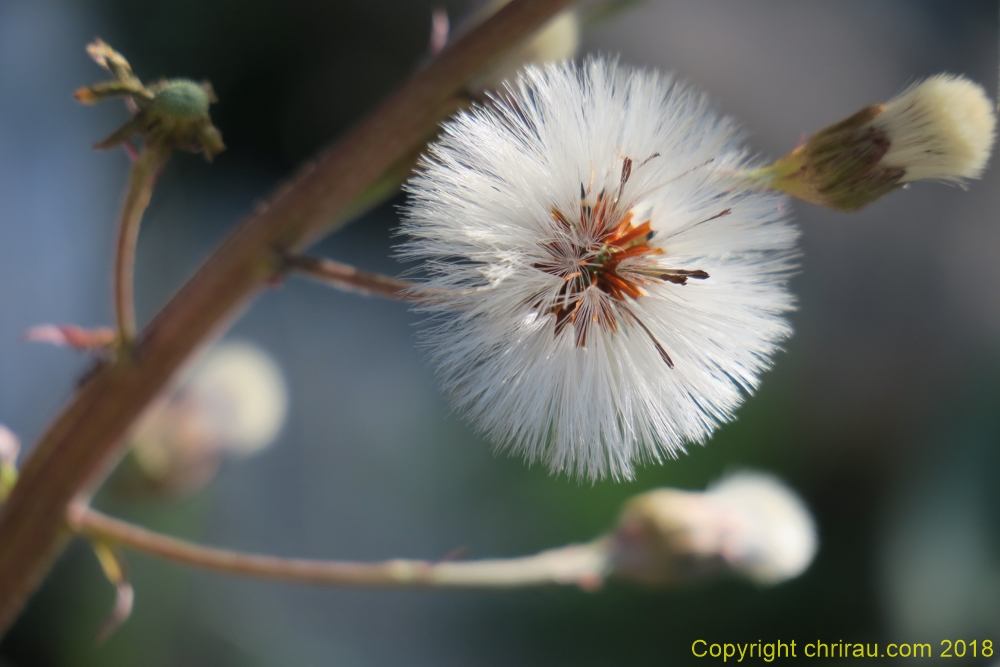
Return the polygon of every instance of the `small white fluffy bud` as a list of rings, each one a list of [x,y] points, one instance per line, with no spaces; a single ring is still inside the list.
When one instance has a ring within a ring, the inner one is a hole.
[[[788,488],[773,477],[758,473],[743,472],[724,479],[704,492],[690,492],[671,489],[659,489],[636,496],[625,507],[614,535],[615,575],[623,579],[648,584],[671,584],[691,581],[722,572],[734,573],[763,585],[777,584],[800,575],[811,563],[817,548],[816,530],[811,516],[801,500]]]
[[[814,521],[800,498],[790,489],[775,478],[765,474],[744,472],[727,478],[709,488],[704,496],[726,516],[730,527],[721,537],[720,552],[731,567],[760,584],[774,584],[799,576],[811,563],[817,548],[817,539]]]
[[[269,445],[276,437],[284,421],[288,403],[287,392],[281,371],[270,357],[251,344],[229,343],[220,346],[209,354],[201,365],[196,368],[185,391],[185,400],[199,404],[212,418],[221,448],[229,452],[244,455],[254,454]]]
[[[11,465],[15,464],[20,448],[20,443],[18,438],[8,429],[0,424],[0,464],[6,464]]]
[[[882,165],[899,168],[906,170],[899,182],[929,179],[952,181],[980,177],[989,158],[995,135],[996,118],[992,104],[981,86],[961,76],[939,74],[911,87],[885,104],[881,113],[872,121],[872,125],[885,131],[890,141],[889,150],[882,159]]]
[[[913,86],[887,103],[870,105],[843,120],[817,132],[769,168],[750,173],[750,179],[808,202],[843,211],[857,211],[907,182],[925,179],[956,182],[980,176],[989,158],[994,140],[996,119],[990,102],[981,86],[959,76],[940,74]]]
[[[17,474],[16,462],[20,447],[20,442],[16,435],[0,424],[0,503],[7,499],[17,480]]]
[[[284,421],[288,405],[286,387],[281,371],[269,356],[254,346],[243,343],[224,343],[210,351],[180,382],[176,389],[160,399],[141,419],[131,436],[133,460],[140,474],[136,476],[119,471],[118,489],[129,492],[183,495],[201,488],[214,477],[224,455],[248,456],[261,451],[274,441]]]

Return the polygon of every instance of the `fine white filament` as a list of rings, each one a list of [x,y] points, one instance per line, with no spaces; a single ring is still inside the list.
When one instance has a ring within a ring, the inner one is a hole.
[[[885,104],[882,112],[872,121],[873,125],[883,130],[890,140],[890,148],[882,159],[882,165],[903,168],[905,172],[900,182],[928,179],[958,182],[967,179],[980,177],[990,156],[995,137],[996,117],[992,103],[981,86],[964,77],[940,74],[914,85]]]
[[[544,463],[553,471],[589,478],[631,478],[636,463],[674,457],[690,442],[703,443],[720,423],[728,421],[791,329],[784,316],[794,305],[786,284],[795,262],[796,229],[784,218],[782,196],[744,189],[731,175],[749,166],[732,121],[711,114],[705,98],[660,73],[632,69],[604,59],[590,59],[581,65],[566,63],[529,68],[500,96],[449,121],[407,187],[410,198],[402,231],[410,237],[401,250],[402,258],[422,261],[424,310],[433,314],[426,340],[444,385],[454,402],[496,446]]]

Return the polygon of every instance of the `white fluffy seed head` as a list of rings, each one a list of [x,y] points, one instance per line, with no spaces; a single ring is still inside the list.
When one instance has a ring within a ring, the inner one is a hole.
[[[603,59],[590,59],[580,66],[568,63],[529,68],[511,85],[503,98],[461,114],[447,124],[407,187],[410,198],[402,231],[411,238],[401,249],[403,258],[420,260],[435,298],[422,307],[434,317],[426,339],[444,385],[453,400],[497,446],[546,464],[551,470],[592,479],[632,477],[634,464],[677,456],[687,442],[704,442],[719,424],[729,420],[791,329],[784,316],[794,305],[785,283],[794,265],[796,230],[784,219],[781,196],[746,189],[730,176],[749,165],[731,121],[711,114],[705,98],[660,73],[631,69]]]
[[[906,171],[900,182],[928,179],[951,181],[980,177],[990,156],[995,136],[996,118],[992,104],[981,86],[962,76],[940,74],[914,85],[884,105],[882,112],[872,121],[872,125],[885,131],[890,141],[890,148],[881,161],[884,166],[901,168]]]

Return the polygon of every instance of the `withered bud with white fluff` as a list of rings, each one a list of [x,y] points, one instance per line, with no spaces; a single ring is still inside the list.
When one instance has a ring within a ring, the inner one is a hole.
[[[843,211],[858,210],[896,188],[915,180],[935,180],[959,183],[980,177],[990,156],[995,136],[996,118],[992,104],[981,86],[961,76],[940,74],[912,86],[887,103],[868,106],[848,118],[821,130],[768,168],[748,173],[750,179],[808,202]]]
[[[117,480],[129,490],[186,493],[199,489],[213,477],[222,458],[227,455],[243,457],[259,453],[275,440],[285,419],[288,403],[286,384],[278,366],[267,354],[255,346],[244,343],[223,343],[208,352],[171,393],[162,399],[144,415],[132,435],[132,459],[141,474],[141,479]]]
[[[770,475],[743,471],[723,479],[703,492],[690,492],[671,489],[659,489],[635,497],[626,504],[611,539],[613,573],[616,578],[648,585],[667,585],[690,582],[713,575],[734,574],[762,585],[773,585],[797,577],[807,569],[817,550],[816,527],[802,500],[792,490]]]

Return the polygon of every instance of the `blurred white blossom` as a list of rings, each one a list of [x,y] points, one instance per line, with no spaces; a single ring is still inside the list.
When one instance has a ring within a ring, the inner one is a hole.
[[[6,499],[16,482],[18,476],[17,467],[17,460],[20,450],[20,440],[16,435],[4,426],[0,424],[0,503]]]
[[[151,482],[156,489],[178,492],[187,492],[199,488],[214,476],[223,455],[249,456],[260,452],[275,440],[284,422],[288,407],[287,389],[280,368],[267,354],[251,344],[226,342],[210,350],[169,395],[154,404],[138,423],[131,438],[133,458],[143,473],[143,489]]]
[[[253,455],[274,442],[284,421],[288,406],[287,391],[282,372],[270,356],[255,346],[244,343],[227,343],[214,349],[194,371],[184,391],[184,400],[200,405],[210,417],[216,439],[227,452],[242,455]]]
[[[723,571],[740,575],[762,585],[772,585],[797,577],[808,568],[817,551],[817,538],[814,520],[801,499],[789,488],[772,476],[753,472],[739,472],[723,479],[703,492],[689,492],[672,489],[658,489],[632,498],[623,512],[614,536],[618,576],[645,583],[676,583]]]
[[[744,472],[723,479],[705,492],[705,500],[713,506],[724,519],[725,530],[720,534],[719,551],[730,566],[760,584],[774,584],[800,575],[811,564],[817,548],[816,530],[813,519],[801,499],[790,489],[775,478],[765,474]]]
[[[9,464],[13,465],[16,461],[20,450],[20,442],[18,437],[5,426],[0,425],[0,464]]]
[[[409,184],[410,201],[403,231],[411,237],[400,253],[406,258],[422,260],[434,298],[422,307],[436,316],[427,338],[447,392],[497,445],[546,464],[552,470],[591,478],[630,478],[635,463],[676,456],[686,442],[704,442],[720,423],[729,420],[791,328],[783,315],[794,305],[786,283],[794,264],[796,229],[784,219],[781,196],[744,189],[730,175],[749,165],[732,121],[712,114],[704,97],[657,72],[630,69],[602,59],[528,68],[501,99],[463,113],[448,123]]]

